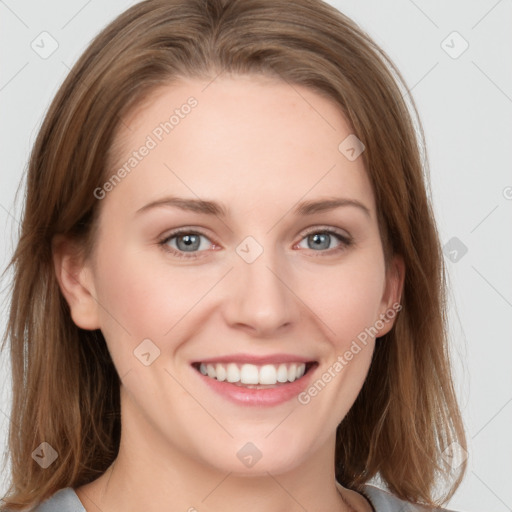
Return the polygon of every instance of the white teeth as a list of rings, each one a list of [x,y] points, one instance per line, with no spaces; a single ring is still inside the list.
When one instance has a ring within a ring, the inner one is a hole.
[[[231,383],[235,383],[240,381],[240,371],[237,365],[233,363],[229,363],[227,366],[226,373],[226,380]]]
[[[287,368],[285,364],[282,364],[278,367],[277,372],[277,381],[283,383],[288,381],[288,372]]]
[[[206,368],[207,370],[207,374],[209,377],[214,378],[216,377],[216,372],[214,366],[210,364],[207,364]]]
[[[289,369],[288,372],[288,381],[293,382],[295,379],[296,381],[297,373],[297,365],[295,364],[291,364]]]
[[[276,384],[277,380],[277,372],[275,366],[269,364],[261,367],[259,371],[259,384],[272,385]]]
[[[293,382],[304,375],[306,366],[305,363],[292,363],[275,365],[269,364],[259,366],[252,364],[244,364],[240,366],[235,363],[221,364],[223,363],[209,364],[200,363],[199,371],[204,375],[219,381],[226,381],[232,383],[239,383],[245,385],[274,385],[281,383]]]
[[[246,384],[259,384],[259,371],[257,366],[250,364],[244,364],[241,369],[240,374],[240,379],[241,383]]]
[[[227,377],[227,373],[225,368],[223,365],[217,364],[216,367],[216,376],[217,380],[221,381],[225,381]]]

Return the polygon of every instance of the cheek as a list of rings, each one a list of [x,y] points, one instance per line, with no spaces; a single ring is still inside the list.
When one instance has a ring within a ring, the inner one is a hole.
[[[97,281],[96,286],[101,328],[120,374],[133,366],[133,352],[146,339],[150,339],[161,352],[169,353],[177,349],[182,340],[186,340],[197,326],[195,315],[204,310],[208,301],[202,300],[224,273],[225,268],[207,269],[191,266],[170,266],[162,257],[156,261],[148,255],[148,251],[156,252],[158,248],[144,249],[137,248],[127,249],[113,240],[108,243],[104,242],[98,255]]]
[[[108,317],[112,315],[129,330],[131,329],[144,336],[154,335],[159,338],[174,325],[192,306],[200,291],[198,277],[193,268],[175,269],[160,265],[153,265],[143,250],[123,250],[105,245],[99,259],[101,266],[98,270],[99,279],[98,298],[107,311],[102,312],[107,325],[112,322]]]
[[[149,265],[141,251],[131,251],[112,242],[102,244],[97,260],[96,288],[101,327],[120,377],[135,366],[134,353],[144,340],[150,339],[156,348],[155,353],[162,352],[168,348],[163,345],[164,334],[185,315],[189,302],[187,298],[187,287],[177,280]]]
[[[325,328],[326,336],[337,345],[342,348],[364,330],[372,326],[379,317],[384,284],[384,264],[377,258],[371,258],[366,261],[361,259],[353,264],[341,265],[333,268],[328,271],[318,272],[315,277],[309,281],[309,286],[302,285],[302,294],[306,303],[321,321]]]

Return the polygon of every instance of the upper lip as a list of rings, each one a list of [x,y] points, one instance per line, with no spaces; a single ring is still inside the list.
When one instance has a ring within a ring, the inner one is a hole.
[[[292,363],[296,362],[303,363],[315,362],[315,359],[292,354],[283,354],[261,355],[259,356],[243,353],[234,354],[214,357],[193,361],[192,364],[197,364],[202,363],[206,364],[223,363],[238,363],[245,364],[243,363],[258,365],[285,363]]]

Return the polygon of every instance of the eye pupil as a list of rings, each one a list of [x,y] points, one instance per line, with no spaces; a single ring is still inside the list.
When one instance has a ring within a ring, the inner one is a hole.
[[[183,247],[180,247],[180,240],[182,240],[185,245],[184,246],[185,250],[190,249],[196,249],[198,248],[200,243],[198,235],[194,235],[186,234],[188,235],[184,235],[177,237],[176,241],[177,245],[180,250],[183,250]]]
[[[315,248],[327,248],[329,247],[330,235],[329,235],[325,233],[316,233],[310,236],[310,237],[313,241]]]

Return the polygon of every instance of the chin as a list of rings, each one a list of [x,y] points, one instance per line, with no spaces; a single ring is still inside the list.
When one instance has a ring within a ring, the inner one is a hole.
[[[275,475],[291,471],[304,463],[308,456],[305,446],[310,450],[313,443],[312,439],[300,441],[296,438],[286,442],[282,442],[286,435],[276,436],[272,439],[273,434],[266,438],[267,429],[265,433],[251,439],[246,436],[228,440],[224,443],[217,443],[213,446],[202,447],[200,458],[208,465],[222,472],[235,474],[241,476],[266,476],[270,473]]]

